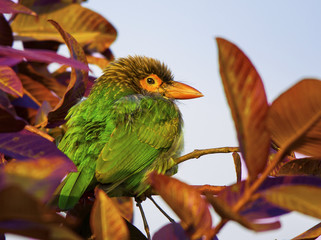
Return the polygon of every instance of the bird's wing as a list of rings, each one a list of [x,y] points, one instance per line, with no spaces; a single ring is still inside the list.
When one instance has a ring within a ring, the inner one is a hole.
[[[108,142],[104,147],[97,161],[96,170],[96,177],[99,182],[106,183],[112,183],[124,180],[130,176],[141,171],[148,166],[163,152],[168,150],[172,145],[175,139],[180,135],[181,129],[181,118],[179,110],[174,103],[167,99],[133,95],[121,99],[114,106],[116,126]]]

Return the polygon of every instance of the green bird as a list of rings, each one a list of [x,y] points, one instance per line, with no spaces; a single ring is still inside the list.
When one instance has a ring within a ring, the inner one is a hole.
[[[172,73],[166,65],[155,59],[141,56],[131,56],[116,60],[108,65],[102,76],[97,79],[87,99],[84,99],[71,108],[67,116],[67,130],[58,147],[74,162],[79,171],[70,173],[65,179],[59,195],[58,204],[60,209],[70,209],[77,203],[84,192],[89,189],[93,189],[99,183],[103,184],[109,196],[141,196],[149,187],[147,180],[148,173],[155,171],[162,174],[174,174],[177,167],[173,160],[181,153],[183,145],[182,127],[183,123],[180,111],[175,103],[175,99],[189,99],[203,96],[199,91],[185,84],[174,81]]]

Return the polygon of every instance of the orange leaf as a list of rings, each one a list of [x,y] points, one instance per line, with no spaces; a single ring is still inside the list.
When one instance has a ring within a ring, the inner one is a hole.
[[[72,34],[79,43],[93,51],[104,52],[113,42],[116,39],[117,33],[114,27],[102,16],[95,12],[83,7],[79,4],[59,3],[55,4],[44,4],[36,6],[30,6],[30,8],[36,11],[38,15],[38,17],[23,15],[18,15],[11,24],[13,31],[17,33],[16,40],[30,41],[31,39],[38,40],[52,40],[62,42],[61,38],[57,32],[47,21],[48,19],[52,19],[58,22],[68,32]],[[21,3],[25,4],[26,0]]]
[[[107,196],[103,190],[96,188],[95,193],[96,199],[93,206],[90,218],[90,224],[92,231],[94,235],[96,240],[106,240],[111,239],[115,240],[122,239],[129,239],[129,232],[125,222],[121,216],[119,211],[111,199]]]
[[[277,174],[279,176],[293,176],[297,175],[316,176],[321,177],[321,159],[319,158],[305,158],[301,159],[298,159],[290,161],[282,165]]]
[[[163,175],[152,172],[149,176],[149,180],[152,186],[178,216],[182,220],[181,225],[185,229],[192,239],[197,239],[204,235],[207,236],[210,234],[210,230],[212,225],[212,221],[207,202],[200,196],[200,192],[193,187],[176,179]]]
[[[37,104],[38,103],[40,107],[41,105],[45,100],[49,103],[52,108],[56,106],[59,102],[59,98],[55,95],[47,88],[42,84],[34,80],[28,76],[23,74],[18,74],[19,77],[25,90],[24,94],[28,94],[32,95],[30,97],[34,98]]]
[[[121,216],[127,220],[128,222],[132,222],[133,220],[133,199],[130,197],[113,197],[111,199],[116,207],[117,207],[120,212]]]
[[[267,124],[271,133],[272,138],[280,148],[285,148],[289,151],[296,151],[306,155],[320,157],[321,155],[321,96],[321,81],[314,79],[305,79],[296,84],[281,95],[274,101],[270,108],[267,120]]]
[[[249,59],[237,46],[226,40],[221,38],[217,38],[219,54],[220,72],[225,92],[236,128],[241,151],[247,167],[250,179],[254,179],[266,166],[270,142],[269,134],[266,128],[265,123],[268,107],[267,101],[263,84],[259,75]]]
[[[309,229],[303,233],[299,235],[292,239],[290,240],[302,240],[307,239],[305,240],[317,239],[321,234],[321,223],[318,224],[313,227]]]
[[[268,201],[275,205],[287,210],[296,211],[318,218],[321,218],[321,201],[320,203],[321,195],[321,189],[320,187],[305,185],[282,185],[277,187],[273,187],[261,192],[262,196]]]

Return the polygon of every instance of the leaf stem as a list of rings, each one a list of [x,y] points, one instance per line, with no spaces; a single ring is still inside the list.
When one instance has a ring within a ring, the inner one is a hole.
[[[24,128],[28,131],[36,134],[47,139],[48,140],[52,142],[54,141],[54,138],[49,135],[46,133],[33,126],[29,125],[26,125]]]

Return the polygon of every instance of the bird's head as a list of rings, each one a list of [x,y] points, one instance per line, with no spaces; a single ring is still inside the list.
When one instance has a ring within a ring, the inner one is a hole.
[[[113,79],[114,81],[123,83],[132,88],[136,92],[140,94],[150,94],[161,95],[173,99],[188,99],[201,97],[204,95],[194,88],[190,86],[173,80],[173,75],[166,65],[155,59],[142,56],[130,56],[126,58],[120,58],[109,64],[105,71],[104,75],[109,79]]]

